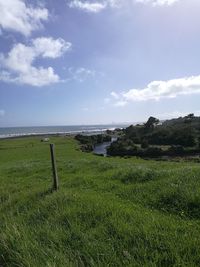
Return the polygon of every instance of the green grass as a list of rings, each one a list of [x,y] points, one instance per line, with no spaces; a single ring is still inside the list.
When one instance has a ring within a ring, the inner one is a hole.
[[[51,192],[52,179],[49,144],[40,142],[40,138],[33,137],[19,139],[5,140],[0,140],[0,266],[21,266],[25,267],[46,266],[141,266],[200,266],[200,167],[199,163],[183,162],[171,162],[147,161],[135,158],[105,158],[86,153],[80,152],[78,144],[71,138],[57,137],[51,137],[51,142],[55,143],[58,171],[60,182],[60,188],[58,192]]]

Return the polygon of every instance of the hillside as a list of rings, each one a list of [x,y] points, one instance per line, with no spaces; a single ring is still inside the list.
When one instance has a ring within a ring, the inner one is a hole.
[[[77,141],[70,137],[51,137],[51,142],[55,143],[60,187],[58,192],[50,192],[52,178],[49,148],[49,143],[40,143],[40,138],[33,137],[8,140],[0,140],[0,266],[21,266],[25,267],[46,266],[164,266],[200,266],[200,240],[199,236],[200,226],[200,165],[196,163],[179,162],[147,161],[133,157],[128,159],[116,157],[105,158],[81,152]]]
[[[123,130],[123,134],[119,137],[117,141],[112,143],[112,144],[108,150],[108,154],[112,156],[135,156],[148,157],[177,156],[199,155],[200,151],[200,117],[195,117],[194,114],[189,114],[188,116],[182,117],[161,122],[156,118],[150,116],[146,123],[138,125],[131,125]]]

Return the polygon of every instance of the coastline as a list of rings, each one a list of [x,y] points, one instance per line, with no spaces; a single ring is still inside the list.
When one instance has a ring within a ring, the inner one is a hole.
[[[17,139],[27,137],[42,137],[59,136],[74,136],[78,134],[90,135],[97,134],[102,134],[106,133],[107,130],[115,130],[115,128],[104,128],[106,129],[92,130],[88,130],[82,131],[84,130],[74,131],[59,132],[55,132],[31,133],[22,133],[10,134],[0,135],[0,140],[11,139]]]

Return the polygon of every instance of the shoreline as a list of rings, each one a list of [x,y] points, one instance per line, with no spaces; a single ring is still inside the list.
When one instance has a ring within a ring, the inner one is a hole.
[[[16,134],[12,134],[0,135],[0,140],[18,139],[26,137],[40,137],[61,136],[65,137],[70,136],[74,136],[78,134],[91,135],[98,134],[102,134],[106,133],[107,130],[112,130],[110,129],[104,129],[100,130],[96,130],[80,131],[62,132],[58,132],[40,133],[32,133]],[[111,129],[114,130],[116,129]]]

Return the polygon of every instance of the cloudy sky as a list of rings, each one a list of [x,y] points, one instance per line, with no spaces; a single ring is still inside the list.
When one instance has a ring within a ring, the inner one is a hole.
[[[193,112],[198,115],[200,114],[199,102],[200,98],[200,18],[199,14],[200,6],[200,0],[54,0],[0,0],[0,127],[13,126],[97,124],[145,121],[151,114],[161,119],[184,115]]]

